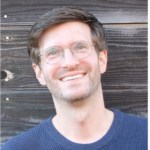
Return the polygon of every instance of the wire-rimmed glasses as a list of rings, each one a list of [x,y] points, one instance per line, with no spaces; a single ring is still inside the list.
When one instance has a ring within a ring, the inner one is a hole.
[[[74,56],[79,59],[83,59],[87,57],[91,54],[92,49],[94,45],[95,44],[92,44],[86,41],[80,41],[73,43],[70,48],[63,48],[56,46],[50,47],[44,51],[44,53],[40,55],[42,57],[43,61],[49,64],[54,64],[59,62],[62,58],[64,54],[64,49],[68,49],[72,52],[73,56]]]

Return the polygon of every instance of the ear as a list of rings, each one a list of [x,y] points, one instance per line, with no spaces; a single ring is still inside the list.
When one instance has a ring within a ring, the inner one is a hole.
[[[101,74],[102,74],[106,71],[107,67],[107,50],[104,50],[100,52],[99,55],[99,61]]]
[[[37,79],[42,86],[46,86],[46,84],[44,76],[42,70],[40,66],[35,64],[32,64],[33,69],[35,73]]]

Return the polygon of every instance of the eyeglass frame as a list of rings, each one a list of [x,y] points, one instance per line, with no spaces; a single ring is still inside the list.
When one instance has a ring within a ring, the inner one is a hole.
[[[83,59],[89,57],[92,51],[92,47],[96,46],[95,45],[95,43],[91,42],[93,43],[87,43],[90,41],[77,41],[78,42],[73,42],[75,43],[71,44],[70,48],[63,48],[59,46],[52,46],[44,50],[46,51],[44,53],[39,55],[39,57],[42,57],[44,62],[48,64],[51,64],[52,65],[57,63],[63,58],[64,50],[69,49],[72,53],[73,56],[79,59]],[[56,61],[57,62],[51,63],[47,62],[44,58],[44,56],[48,50],[48,49],[52,49],[50,48],[59,48],[60,51],[61,49],[61,55],[59,57],[61,58]],[[87,56],[81,58],[77,56],[75,55],[77,54],[73,54],[75,53],[71,50],[74,49],[71,47],[75,47],[73,46],[81,43],[83,43],[84,42],[84,45],[86,43],[89,47],[90,52],[89,53]]]

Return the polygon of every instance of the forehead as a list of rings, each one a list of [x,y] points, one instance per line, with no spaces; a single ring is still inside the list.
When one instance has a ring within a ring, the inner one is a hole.
[[[42,35],[40,39],[39,44],[40,49],[45,49],[51,46],[68,46],[68,45],[78,41],[87,41],[91,42],[91,31],[88,25],[84,23],[77,21],[73,21],[75,22],[69,22],[60,24],[52,27],[45,31]]]

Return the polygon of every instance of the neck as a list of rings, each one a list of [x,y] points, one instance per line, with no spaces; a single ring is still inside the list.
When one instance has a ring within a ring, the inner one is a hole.
[[[55,101],[55,105],[57,114],[52,120],[55,127],[59,132],[70,140],[79,143],[90,143],[96,141],[106,134],[106,133],[110,127],[113,119],[113,115],[110,111],[105,108],[102,94],[98,94],[94,100],[94,97],[90,99],[83,100],[71,103],[61,102],[64,104],[57,103],[57,101]]]

